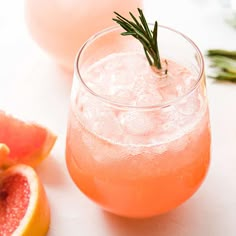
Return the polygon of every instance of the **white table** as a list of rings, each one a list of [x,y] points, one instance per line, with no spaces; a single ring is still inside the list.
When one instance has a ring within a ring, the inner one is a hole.
[[[19,117],[29,120],[34,120],[47,126],[58,135],[58,140],[49,158],[40,165],[37,169],[46,189],[51,207],[51,224],[48,236],[75,236],[79,235],[88,236],[196,236],[236,236],[236,84],[226,83],[218,83],[208,80],[208,93],[210,105],[212,128],[212,160],[208,176],[199,191],[187,202],[175,210],[165,215],[145,220],[128,220],[103,212],[79,191],[72,182],[67,172],[64,159],[66,123],[72,77],[61,70],[31,41],[25,26],[23,16],[23,1],[10,0],[6,1],[0,0],[0,108],[5,110]],[[166,1],[145,0],[145,10],[151,20],[158,19],[161,24],[167,25],[185,33],[195,41],[203,52],[208,48],[221,47],[231,49],[236,49],[236,30],[234,30],[225,23],[217,1],[191,0]]]

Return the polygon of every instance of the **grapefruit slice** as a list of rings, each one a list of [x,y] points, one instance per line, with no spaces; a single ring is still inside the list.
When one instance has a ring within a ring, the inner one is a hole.
[[[20,163],[26,164],[34,167],[40,163],[49,153],[53,146],[56,140],[56,136],[46,128],[38,124],[32,123],[27,123],[11,116],[6,114],[5,112],[0,111],[0,143],[4,143],[8,147],[10,151],[8,155],[4,158],[0,158],[0,167],[7,167],[15,164]]]
[[[48,202],[45,191],[41,182],[33,168],[26,165],[20,164],[9,168],[1,173],[0,178],[0,236],[41,236],[46,235],[49,227],[50,221],[50,211]]]

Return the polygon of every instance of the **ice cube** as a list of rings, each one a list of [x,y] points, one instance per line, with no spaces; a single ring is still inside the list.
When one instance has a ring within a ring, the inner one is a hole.
[[[117,91],[116,92],[111,98],[111,100],[125,105],[135,105],[135,100],[136,100],[134,95],[132,91],[128,90],[121,89]]]
[[[120,122],[123,129],[126,132],[133,135],[147,135],[153,132],[154,129],[155,131],[156,124],[156,120],[152,113],[151,112],[139,111],[129,111],[125,112],[122,112],[119,116]]]
[[[184,115],[188,115],[187,116],[195,114],[200,110],[201,104],[201,96],[198,96],[195,92],[182,99],[181,100],[177,106],[177,108],[178,112]]]
[[[137,97],[136,102],[137,106],[151,106],[156,104],[160,104],[163,100],[163,98],[161,94],[157,91],[153,94],[143,94]]]

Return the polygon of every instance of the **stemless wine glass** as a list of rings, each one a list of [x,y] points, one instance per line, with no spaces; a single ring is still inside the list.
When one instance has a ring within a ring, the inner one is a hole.
[[[206,175],[209,166],[211,137],[210,132],[208,106],[205,81],[203,58],[198,48],[189,38],[174,30],[163,26],[159,26],[158,33],[160,56],[168,62],[168,74],[167,78],[156,77],[151,71],[146,72],[150,66],[143,63],[145,57],[141,44],[131,36],[121,37],[122,28],[118,27],[109,28],[95,35],[86,42],[79,52],[76,60],[71,97],[66,149],[66,161],[69,172],[73,180],[81,191],[105,210],[121,216],[139,218],[149,217],[164,213],[178,206],[192,196],[200,186]]]

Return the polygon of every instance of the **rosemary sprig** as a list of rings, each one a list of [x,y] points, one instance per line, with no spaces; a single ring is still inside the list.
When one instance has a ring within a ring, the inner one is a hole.
[[[119,13],[115,12],[114,12],[116,16],[117,17],[112,19],[119,24],[119,25],[126,31],[121,33],[121,35],[126,36],[130,35],[136,38],[143,46],[144,51],[150,66],[155,67],[159,72],[162,68],[158,47],[157,36],[158,28],[158,24],[156,20],[152,32],[149,28],[149,27],[142,10],[138,8],[139,16],[139,21],[130,11],[129,13],[133,21],[127,19],[120,15]],[[167,70],[165,70],[165,74],[167,74]]]
[[[215,68],[215,75],[210,75],[209,77],[217,80],[226,81],[236,82],[236,51],[223,50],[219,49],[211,49],[213,50],[208,50],[207,55],[209,58],[211,63],[211,67]]]

